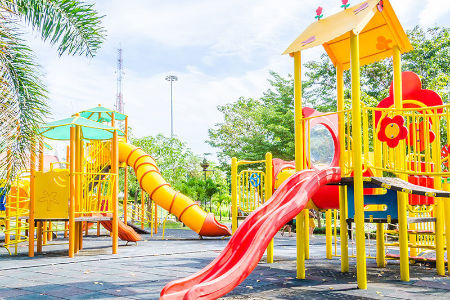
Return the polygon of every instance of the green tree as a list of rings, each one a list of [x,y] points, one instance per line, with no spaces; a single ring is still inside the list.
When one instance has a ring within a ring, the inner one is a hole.
[[[225,122],[216,124],[215,128],[209,130],[209,138],[208,143],[213,146],[221,149],[218,156],[222,163],[226,164],[229,158],[235,156],[241,159],[255,160],[259,160],[263,157],[265,152],[271,151],[274,156],[286,159],[291,159],[294,148],[294,137],[292,85],[292,81],[291,77],[285,78],[271,71],[269,81],[272,87],[265,92],[261,98],[256,100],[251,98],[239,98],[237,102],[217,107],[224,115]]]
[[[164,179],[174,186],[188,178],[201,176],[200,158],[193,153],[187,146],[185,143],[176,138],[169,138],[159,134],[158,135],[132,139],[131,143],[136,146],[141,148],[155,159]],[[140,188],[135,175],[133,171],[129,170],[129,194],[133,197]],[[123,186],[123,176],[120,176],[120,186]]]
[[[3,171],[0,178],[5,178],[7,166],[10,166],[12,176],[19,170],[25,168],[27,154],[38,127],[42,122],[44,116],[49,113],[46,105],[47,91],[41,79],[43,75],[40,68],[34,59],[32,50],[27,46],[23,38],[23,25],[27,25],[40,34],[42,40],[56,46],[59,54],[84,55],[91,57],[96,53],[104,39],[104,30],[100,23],[102,18],[95,10],[93,6],[77,0],[0,0],[0,17],[2,21],[0,28],[0,87],[1,91],[0,100],[0,152],[5,153],[0,158],[0,167]]]
[[[222,189],[217,195],[214,200],[214,202],[216,205],[216,209],[219,215],[220,221],[222,220],[222,208],[225,207],[227,208],[228,212],[230,211],[231,197],[228,193],[228,191]],[[230,214],[227,215],[230,216]]]
[[[219,215],[221,212],[222,206],[229,204],[231,200],[230,196],[228,194],[228,186],[222,172],[219,172],[205,180],[203,177],[191,177],[184,181],[177,183],[175,187],[179,191],[195,200],[200,202],[203,209],[212,211],[215,210]]]
[[[403,55],[403,69],[415,72],[421,77],[423,88],[432,90],[438,93],[442,98],[445,103],[449,103],[450,66],[450,28],[437,27],[424,29],[417,26],[412,30],[407,32],[414,49],[414,50]]]

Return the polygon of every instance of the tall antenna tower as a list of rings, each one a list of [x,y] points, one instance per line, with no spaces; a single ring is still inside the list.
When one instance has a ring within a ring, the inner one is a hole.
[[[117,72],[117,92],[116,99],[115,110],[121,113],[124,113],[124,106],[122,90],[122,83],[123,69],[122,48],[119,48],[118,50],[117,69],[116,74]]]

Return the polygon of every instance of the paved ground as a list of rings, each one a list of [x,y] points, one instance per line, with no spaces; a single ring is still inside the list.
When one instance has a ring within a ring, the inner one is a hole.
[[[111,255],[110,241],[109,237],[87,237],[84,243],[85,249],[74,259],[65,258],[67,245],[55,245],[44,247],[45,254],[30,259],[25,256],[26,248],[20,246],[18,257],[9,257],[0,247],[0,298],[13,299],[102,299],[117,298],[140,299],[158,299],[160,291],[166,283],[174,279],[185,277],[202,268],[215,258],[227,243],[226,239],[209,239],[199,240],[195,234],[187,230],[168,230],[166,237],[170,240],[162,240],[158,237],[145,236],[145,240],[136,245],[125,246],[125,242],[120,242],[119,255]],[[311,258],[307,263],[307,280],[295,280],[295,238],[277,237],[275,241],[276,262],[270,265],[262,261],[250,276],[223,299],[379,299],[383,298],[396,299],[450,299],[450,278],[436,277],[434,269],[423,266],[411,266],[411,283],[402,283],[399,279],[398,263],[392,262],[384,269],[375,268],[374,260],[368,260],[369,280],[369,289],[365,291],[356,288],[355,264],[352,259],[350,272],[346,274],[339,273],[340,263],[338,257],[331,260],[325,260],[325,242],[323,237],[314,237],[311,242]]]

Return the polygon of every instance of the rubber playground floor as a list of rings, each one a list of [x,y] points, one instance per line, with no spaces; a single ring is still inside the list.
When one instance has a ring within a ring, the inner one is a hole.
[[[66,257],[67,244],[59,244],[65,240],[52,241],[57,244],[44,247],[44,253],[31,259],[26,256],[26,246],[19,247],[19,257],[7,256],[5,249],[0,248],[0,299],[110,299],[114,298],[131,299],[158,299],[161,290],[168,281],[187,276],[201,269],[217,256],[227,243],[227,239],[207,239],[199,240],[195,233],[188,230],[173,229],[165,231],[167,240],[161,240],[160,236],[143,235],[145,240],[136,245],[128,245],[120,240],[119,255],[111,255],[110,238],[106,236],[100,237],[88,237],[84,239],[84,248],[76,258],[70,259]],[[391,261],[386,268],[381,269],[375,268],[375,260],[368,260],[368,271],[369,289],[360,291],[356,286],[355,260],[350,260],[350,272],[346,274],[340,273],[340,262],[338,258],[325,260],[325,237],[317,236],[311,239],[311,259],[307,261],[307,280],[295,280],[295,237],[282,237],[278,235],[275,239],[275,264],[266,264],[264,258],[250,276],[239,286],[222,299],[450,299],[450,278],[437,277],[434,268],[416,265],[411,266],[411,281],[407,283],[399,281],[399,264]]]

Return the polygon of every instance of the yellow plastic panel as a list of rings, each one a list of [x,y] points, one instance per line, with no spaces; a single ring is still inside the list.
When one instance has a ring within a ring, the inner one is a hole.
[[[279,173],[275,179],[274,188],[276,189],[286,180],[295,173],[295,170],[293,169],[284,169]]]
[[[36,181],[36,186],[35,219],[64,219],[68,218],[69,185],[69,171],[65,169],[63,170],[56,170],[44,173],[45,172],[36,172],[35,183]]]
[[[392,56],[392,48],[398,44],[393,34],[381,13],[376,13],[359,35],[360,39],[360,65],[362,66]],[[331,41],[324,44],[324,47],[334,64],[338,63],[343,65],[344,69],[348,69],[350,65],[350,46],[349,42],[350,34],[346,33]]]
[[[321,45],[330,41],[361,26],[365,26],[369,22],[375,11],[378,0],[369,0],[348,8],[330,16],[322,19],[313,23],[287,48],[283,54],[292,53],[300,51],[320,45]],[[360,7],[366,7],[363,9]]]
[[[13,215],[25,216],[25,214],[28,214],[27,211],[29,207],[30,182],[27,180],[21,180],[13,184],[9,193],[7,200],[7,205],[10,209],[10,214]],[[18,212],[15,208],[19,208]]]

